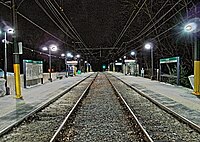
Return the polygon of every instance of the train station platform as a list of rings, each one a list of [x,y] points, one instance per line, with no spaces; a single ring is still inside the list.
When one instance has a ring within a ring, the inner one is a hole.
[[[5,129],[15,122],[23,118],[25,114],[27,114],[31,111],[35,109],[39,106],[68,89],[69,87],[83,79],[93,73],[91,72],[89,73],[83,73],[74,77],[70,77],[59,80],[59,79],[52,82],[47,83],[38,85],[27,89],[22,89],[23,100],[14,98],[14,94],[0,97],[0,133]],[[166,106],[170,108],[176,112],[184,116],[196,124],[200,126],[200,98],[192,94],[192,90],[190,89],[179,86],[176,86],[160,82],[155,80],[151,80],[146,78],[127,75],[121,73],[113,72],[108,72],[117,77],[138,89],[151,97],[152,97]]]
[[[196,124],[200,126],[200,96],[196,96],[192,94],[192,89],[187,88],[180,86],[173,85],[158,81],[145,78],[139,76],[135,76],[125,75],[121,73],[113,72],[108,72],[111,74],[119,78],[125,82],[136,88],[142,92],[153,98],[157,101],[168,107],[179,114],[180,114]]]
[[[11,125],[11,124],[16,122],[35,109],[39,106],[44,104],[53,98],[60,94],[64,92],[73,85],[90,75],[92,72],[88,73],[83,73],[79,75],[72,77],[54,80],[53,82],[49,82],[44,84],[39,84],[29,88],[22,88],[22,93],[23,99],[15,99],[15,95],[13,94],[0,97],[0,133],[5,129]]]

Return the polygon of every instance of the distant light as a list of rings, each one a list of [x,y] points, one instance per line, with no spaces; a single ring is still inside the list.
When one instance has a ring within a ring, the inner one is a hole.
[[[80,57],[79,53],[78,55],[76,55],[77,58],[81,58]]]
[[[2,43],[5,43],[5,39],[2,39]],[[7,40],[6,41],[6,44],[10,43],[12,43]]]
[[[67,57],[73,58],[72,57],[74,56],[70,53],[67,53]]]
[[[132,50],[131,55],[134,56],[135,54],[134,50],[133,52]]]
[[[106,65],[103,65],[102,68],[105,69],[106,67]]]
[[[57,51],[58,49],[56,45],[53,44],[48,47],[52,50],[50,51]]]
[[[145,45],[145,49],[149,49],[148,50],[152,48],[152,44],[150,43],[146,43]]]
[[[197,28],[197,24],[194,22],[193,22],[186,24],[184,27],[184,31],[189,33],[190,32],[194,32]]]
[[[66,55],[63,53],[60,55],[63,57]]]
[[[8,28],[7,31],[8,34],[13,34],[14,33],[14,29],[12,28]]]
[[[67,57],[70,57],[71,55],[71,53],[67,53]]]
[[[192,25],[186,25],[184,28],[186,32],[188,32],[192,31]]]
[[[124,59],[126,59],[126,56],[124,56]]]
[[[46,47],[42,47],[42,50],[47,51],[49,49]]]

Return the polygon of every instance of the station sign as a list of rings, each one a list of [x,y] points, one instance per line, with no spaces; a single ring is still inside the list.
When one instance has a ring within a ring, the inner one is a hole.
[[[66,64],[71,65],[77,65],[78,63],[78,61],[66,61]]]
[[[160,59],[160,64],[165,63],[174,63],[178,61],[179,59],[179,57],[170,57],[172,58],[168,58]]]
[[[118,62],[116,62],[115,65],[120,65],[121,67],[122,63]]]
[[[125,63],[128,63],[135,62],[135,60],[125,60]]]

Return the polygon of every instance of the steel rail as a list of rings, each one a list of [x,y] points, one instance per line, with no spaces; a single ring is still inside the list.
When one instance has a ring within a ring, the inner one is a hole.
[[[88,78],[94,74],[92,74],[86,77],[74,84],[69,87],[54,97],[53,97],[41,104],[36,108],[32,111],[26,115],[15,122],[11,124],[2,130],[0,132],[0,137],[6,133],[7,133],[14,127],[19,125],[20,124],[26,119],[32,115],[36,113],[49,105],[54,102],[68,92],[82,82]]]
[[[121,94],[110,80],[107,76],[106,74],[106,77],[110,83],[111,85],[114,89],[114,90],[120,98],[121,99],[123,103],[129,111],[136,122],[140,128],[144,135],[146,139],[144,140],[147,140],[149,142],[154,142],[151,138],[147,132],[143,127],[132,110]]]
[[[70,117],[76,109],[77,108],[79,104],[85,96],[93,83],[96,78],[98,74],[98,72],[95,77],[84,91],[75,104],[68,114],[65,118],[63,122],[62,123],[53,136],[50,141],[51,142],[55,142],[59,135],[59,134],[64,127],[66,123],[69,119]]]
[[[111,75],[119,80],[135,91],[142,96],[146,98],[150,101],[156,105],[160,108],[162,109],[176,118],[182,121],[187,124],[192,128],[198,132],[199,134],[200,132],[200,126],[191,121],[183,116],[182,116],[171,109],[164,105],[152,98],[153,97],[148,96],[148,94],[143,92],[135,87],[124,81],[118,77],[115,76],[111,74]]]

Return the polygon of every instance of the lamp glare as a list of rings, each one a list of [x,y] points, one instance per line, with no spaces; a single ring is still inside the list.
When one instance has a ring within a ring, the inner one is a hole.
[[[147,49],[151,49],[151,44],[147,43],[146,45],[145,43],[145,48]]]
[[[136,54],[135,53],[133,50],[131,53],[132,56]]]
[[[184,30],[184,31],[189,33],[190,32],[194,32],[197,28],[197,27],[196,23],[192,22],[193,23],[189,23],[185,25]]]
[[[47,51],[49,49],[47,47],[43,47],[42,50]]]

